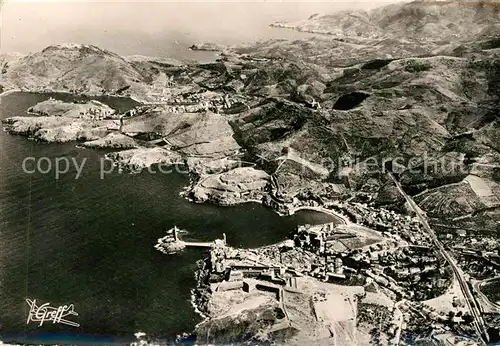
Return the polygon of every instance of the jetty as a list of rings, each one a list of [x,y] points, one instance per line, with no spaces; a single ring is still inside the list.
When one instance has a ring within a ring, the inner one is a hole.
[[[180,238],[180,234],[181,230],[176,226],[174,227],[168,230],[166,236],[159,238],[157,243],[154,248],[166,254],[173,254],[183,250],[188,247],[203,248],[212,249],[210,248],[221,246],[226,247],[226,236],[223,232],[223,238],[208,242],[185,241]]]

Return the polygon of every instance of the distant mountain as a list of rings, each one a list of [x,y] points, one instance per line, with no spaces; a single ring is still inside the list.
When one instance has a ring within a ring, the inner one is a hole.
[[[97,94],[107,93],[112,94],[124,89],[143,82],[143,78],[139,72],[133,68],[130,62],[116,54],[92,45],[74,44],[62,44],[48,47],[39,52],[9,60],[0,77],[0,84],[23,89],[45,91],[50,90]]]
[[[32,91],[62,90],[71,92],[138,96],[154,102],[137,108],[135,117],[127,120],[122,130],[135,138],[112,135],[107,123],[90,123],[80,119],[16,117],[6,121],[12,133],[34,134],[45,140],[93,139],[89,146],[112,146],[111,141],[118,141],[115,147],[140,147],[125,153],[116,153],[117,159],[134,165],[171,162],[182,156],[193,172],[210,174],[209,179],[193,179],[194,198],[205,201],[212,195],[217,203],[228,204],[238,200],[234,195],[249,196],[248,186],[261,186],[272,173],[273,186],[284,199],[323,200],[345,199],[403,210],[404,201],[387,172],[392,171],[429,217],[433,227],[439,230],[442,225],[497,234],[500,230],[500,65],[499,7],[477,4],[414,2],[388,6],[368,12],[347,11],[325,16],[316,15],[303,22],[275,25],[330,34],[303,40],[274,40],[231,47],[223,52],[219,61],[211,63],[189,63],[139,56],[124,58],[95,46],[74,44],[51,46],[40,52],[24,56],[0,55],[0,86],[22,88]],[[266,173],[253,174],[255,169],[235,170],[237,153]],[[144,143],[159,136],[168,139],[170,149],[152,148]],[[238,335],[223,321],[220,328],[236,339]],[[213,175],[219,166],[231,173]],[[244,338],[259,335],[245,332]]]
[[[226,114],[239,146],[251,155],[269,160],[261,168],[272,174],[277,168],[275,163],[286,157],[277,176],[284,185],[282,192],[291,196],[307,193],[321,181],[341,182],[355,191],[363,190],[369,179],[382,189],[372,193],[373,200],[389,204],[393,196],[382,173],[367,171],[363,161],[371,159],[401,158],[401,182],[410,193],[422,193],[423,209],[430,209],[441,200],[439,190],[426,200],[425,191],[461,181],[473,173],[493,186],[492,191],[500,197],[500,178],[490,168],[500,169],[500,157],[497,146],[500,124],[496,116],[500,102],[500,48],[498,7],[478,4],[466,5],[413,2],[388,6],[368,12],[352,11],[325,16],[314,16],[310,19],[290,26],[302,30],[329,32],[337,36],[324,35],[304,40],[274,40],[232,47],[222,52],[219,62],[182,64],[173,60],[136,56],[125,58],[94,46],[69,44],[49,47],[40,52],[22,56],[1,56],[0,86],[37,91],[63,91],[115,95],[126,95],[157,102],[167,100],[176,105],[169,111],[161,111],[151,128],[161,128],[171,114],[186,113],[172,101],[182,100],[189,107],[192,102],[202,110],[227,102]],[[424,157],[451,162],[458,170],[421,172],[410,159]],[[359,160],[350,171],[340,169],[340,161]],[[464,207],[453,211],[453,217],[470,209]],[[471,208],[476,212],[486,207]],[[448,208],[435,208],[448,213]]]
[[[412,1],[414,2],[393,4],[368,11],[357,10],[353,11],[342,11],[337,13],[321,16],[312,16],[307,20],[289,23],[283,22],[275,23],[271,26],[295,29],[299,31],[327,34],[335,36],[339,38],[354,37],[366,39],[397,38],[432,40],[469,40],[482,35],[486,32],[499,33],[500,13],[500,7],[482,2],[466,2]]]

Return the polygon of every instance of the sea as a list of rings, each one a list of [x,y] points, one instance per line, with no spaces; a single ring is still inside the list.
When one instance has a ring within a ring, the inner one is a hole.
[[[228,207],[192,203],[178,195],[190,180],[185,173],[154,174],[147,171],[135,174],[113,170],[102,178],[100,173],[106,151],[78,148],[77,143],[47,144],[0,132],[0,340],[7,343],[100,345],[105,344],[129,344],[139,331],[159,340],[171,341],[184,332],[190,332],[201,319],[190,304],[190,290],[195,287],[194,273],[197,268],[196,262],[207,255],[203,249],[188,249],[177,255],[165,255],[154,249],[157,239],[173,226],[187,230],[186,240],[210,241],[225,234],[229,245],[244,248],[266,245],[283,240],[301,224],[332,222],[331,215],[303,211],[289,217],[281,217],[273,211],[256,203]],[[150,2],[74,2],[12,2],[4,3],[0,52],[36,52],[51,44],[70,42],[94,44],[122,55],[137,54],[207,62],[217,58],[216,53],[191,51],[187,49],[192,43],[205,42],[232,44],[279,38],[292,39],[306,38],[314,35],[283,29],[274,29],[267,26],[274,21],[303,19],[314,13],[327,13],[340,9],[364,8],[363,1],[345,2],[264,2],[260,5],[250,2]],[[13,93],[0,98],[0,119],[15,116],[25,116],[28,108],[50,97],[70,101],[76,97],[65,94],[45,94]],[[76,327],[60,324],[27,322],[30,308],[27,301],[58,307],[72,304],[77,315],[65,317],[80,324]],[[123,112],[135,105],[133,100],[107,97],[97,99]],[[56,176],[53,169],[43,173],[60,158],[67,158],[71,164],[66,173]],[[22,165],[28,157],[30,161],[29,172]],[[42,169],[31,174],[34,162]],[[79,175],[76,166],[83,167]]]
[[[107,151],[78,148],[76,142],[53,144],[37,142],[24,137],[0,132],[0,340],[12,343],[51,344],[127,344],[134,339],[134,333],[140,331],[160,340],[172,340],[184,332],[191,332],[200,319],[190,304],[190,290],[195,287],[194,273],[197,267],[196,262],[207,255],[203,249],[188,249],[177,255],[165,255],[154,249],[157,239],[165,235],[167,229],[176,226],[189,232],[184,237],[189,240],[210,241],[226,235],[229,245],[242,248],[262,246],[284,240],[299,224],[328,222],[332,217],[316,212],[301,212],[289,217],[281,217],[273,211],[256,203],[228,207],[192,203],[178,195],[189,182],[189,175],[175,171],[163,174],[155,170],[132,174],[113,170],[101,177],[101,165],[111,171],[103,159]],[[33,94],[20,92],[1,97],[0,118],[25,115],[28,108],[50,97],[68,101],[76,98],[67,94]],[[39,306],[48,302],[52,308],[72,304],[77,315],[65,318],[79,323],[79,328],[60,324],[27,322],[30,308],[27,299]],[[134,101],[122,98],[101,97],[97,99],[123,112],[134,106]],[[54,169],[58,158],[67,158],[71,164],[67,172],[56,176]],[[27,157],[31,161],[23,167],[23,162]]]

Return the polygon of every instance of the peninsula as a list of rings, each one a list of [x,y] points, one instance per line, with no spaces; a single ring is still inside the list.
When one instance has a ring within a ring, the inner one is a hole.
[[[207,319],[194,330],[200,343],[245,342],[387,345],[467,342],[478,345],[499,341],[498,287],[492,288],[500,275],[500,245],[498,235],[500,216],[500,127],[497,115],[500,103],[500,15],[497,6],[418,1],[395,4],[370,11],[341,12],[294,23],[279,23],[274,26],[322,34],[296,41],[274,40],[236,46],[194,45],[193,49],[222,50],[219,60],[209,63],[181,63],[152,58],[126,58],[92,45],[60,44],[26,56],[0,56],[0,89],[42,93],[67,92],[88,97],[84,104],[47,100],[26,111],[36,114],[7,118],[3,125],[8,132],[48,142],[80,141],[86,147],[109,149],[108,156],[125,170],[156,165],[183,166],[192,179],[183,195],[195,202],[212,202],[224,206],[257,201],[284,215],[306,207],[340,214],[347,223],[299,227],[290,240],[257,249],[239,249],[217,242],[210,248],[208,258],[200,264],[193,303]],[[103,95],[133,98],[137,105],[121,112],[93,99]]]

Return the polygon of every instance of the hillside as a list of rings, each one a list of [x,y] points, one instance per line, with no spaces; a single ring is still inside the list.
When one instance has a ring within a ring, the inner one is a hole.
[[[397,192],[386,176],[388,166],[395,171],[405,188],[437,222],[442,219],[466,223],[468,228],[479,229],[496,218],[500,161],[498,140],[500,136],[497,112],[500,101],[500,39],[498,35],[498,6],[421,3],[397,4],[367,12],[354,11],[314,17],[293,26],[299,30],[336,30],[334,34],[293,41],[272,40],[226,48],[220,59],[214,63],[194,64],[137,56],[126,58],[90,45],[62,45],[49,47],[40,52],[21,57],[4,57],[0,85],[34,91],[63,90],[74,92],[133,96],[142,100],[166,103],[162,107],[146,106],[140,115],[127,121],[123,130],[133,136],[167,136],[170,146],[190,160],[201,160],[204,167],[211,166],[210,160],[220,160],[240,153],[268,174],[275,173],[284,196],[318,200],[345,197],[401,208]],[[84,124],[77,124],[84,136],[41,136],[42,139],[104,139],[97,144],[106,146],[110,129],[87,134]],[[33,119],[14,119],[9,126],[13,132],[31,134],[26,129]],[[53,133],[55,124],[37,120],[37,134]],[[116,147],[133,147],[141,145],[120,137],[126,145],[115,143]],[[330,191],[344,191],[341,196]]]
[[[314,110],[294,98],[295,92],[291,92],[288,99],[269,99],[262,105],[239,115],[234,124],[243,147],[251,147],[251,151],[273,162],[291,147],[309,164],[319,165],[331,172],[327,181],[344,183],[354,190],[364,190],[368,179],[375,178],[382,189],[370,196],[384,203],[391,203],[384,191],[383,162],[397,159],[402,168],[401,179],[408,191],[415,193],[465,179],[471,173],[492,180],[492,173],[476,161],[495,166],[500,164],[496,142],[498,135],[495,113],[499,100],[499,65],[500,49],[482,49],[486,41],[464,44],[470,51],[448,56],[409,57],[384,59],[382,50],[378,59],[372,59],[346,67],[336,67],[336,73],[320,77],[314,73],[305,78],[295,79],[294,85],[321,103],[321,109]],[[307,179],[321,179],[304,166],[287,163],[280,167],[281,182],[294,194],[301,190],[300,186],[308,186]],[[297,49],[302,42],[286,46],[288,50]],[[433,211],[434,204],[425,203],[424,209]],[[271,170],[278,166],[273,163]]]
[[[160,172],[176,164],[190,174],[190,185],[181,194],[193,201],[229,205],[259,201],[282,213],[303,207],[330,208],[349,220],[384,233],[397,246],[407,248],[394,256],[385,250],[376,255],[377,273],[381,263],[397,265],[411,243],[416,246],[415,261],[408,258],[408,266],[438,262],[424,254],[432,247],[422,229],[410,225],[421,222],[409,216],[405,201],[388,173],[392,174],[426,214],[439,239],[447,239],[455,256],[453,232],[467,230],[468,238],[460,237],[462,245],[487,236],[498,240],[500,212],[500,43],[498,7],[477,4],[464,6],[418,2],[392,5],[368,12],[354,11],[314,17],[299,23],[274,25],[327,34],[302,40],[272,40],[224,48],[220,59],[211,63],[189,63],[170,59],[135,56],[125,58],[90,45],[59,45],[25,56],[1,56],[0,86],[35,91],[63,90],[68,92],[132,96],[145,102],[132,110],[101,119],[85,115],[84,105],[62,104],[57,101],[42,102],[30,109],[42,117],[18,116],[4,120],[5,130],[46,142],[86,141],[82,146],[112,150],[107,156],[122,168],[137,171],[152,166]],[[337,320],[338,314],[322,314],[323,306],[343,306],[346,298],[311,286],[304,280],[300,292],[287,292],[289,312],[298,324],[290,324],[283,334],[275,333],[273,339],[289,345],[295,332],[301,344],[312,339],[310,332],[324,335],[324,344],[331,344],[332,329],[348,344],[356,340],[342,331],[345,326],[360,328],[359,344],[381,344],[372,327],[375,313],[368,302],[358,301],[360,308],[349,320]],[[256,306],[224,290],[212,296],[211,318],[197,326],[197,333],[208,341],[260,340],[262,330],[272,336],[271,324],[278,321],[274,299],[258,298]],[[405,274],[399,279],[418,294],[391,298],[419,301],[427,294],[442,294],[448,284],[444,267],[436,267],[411,282]],[[397,325],[425,340],[434,321],[416,309],[425,321],[411,318]],[[388,280],[362,281],[368,293],[390,284]],[[280,267],[288,252],[269,251],[279,255]],[[458,323],[450,331],[467,334]],[[377,324],[390,321],[384,311]],[[332,301],[315,300],[318,292]],[[461,262],[466,273],[472,267]],[[432,283],[442,281],[435,292]],[[498,252],[498,244],[488,247]],[[367,253],[379,251],[371,246]],[[321,318],[332,324],[319,323]]]
[[[326,34],[342,39],[349,37],[361,39],[412,39],[442,41],[457,40],[464,41],[500,33],[500,16],[499,7],[479,2],[470,3],[458,2],[415,1],[389,5],[369,11],[344,11],[322,16],[312,16],[307,20],[289,23],[283,22],[274,23],[273,26],[294,29],[299,31]]]
[[[11,60],[1,73],[0,83],[15,88],[19,88],[34,91],[64,91],[76,93],[101,94],[119,94],[121,90],[143,83],[143,77],[131,65],[127,60],[115,54],[92,45],[70,44],[63,44],[50,46],[41,51]]]
[[[165,100],[172,105],[143,110],[143,115],[125,122],[124,132],[167,135],[171,144],[186,156],[206,156],[216,160],[231,154],[240,147],[255,161],[264,156],[258,165],[269,174],[276,171],[284,192],[290,197],[320,194],[323,198],[326,190],[316,182],[342,184],[355,193],[368,189],[370,198],[378,203],[389,204],[398,202],[381,169],[385,163],[398,159],[402,184],[413,194],[459,182],[472,173],[487,180],[498,179],[484,166],[500,164],[497,152],[498,127],[494,112],[499,102],[500,69],[498,64],[500,41],[495,37],[457,44],[409,45],[402,49],[401,40],[374,40],[369,44],[341,42],[326,36],[306,40],[288,41],[276,40],[238,47],[226,52],[220,61],[209,64],[180,65],[172,61],[141,57],[125,59],[95,47],[75,45],[53,46],[10,63],[4,76],[18,87],[34,90],[60,90],[116,94],[118,89],[131,85],[125,92],[147,100]],[[434,169],[423,171],[428,164],[453,165],[454,170]],[[24,133],[22,120],[16,119],[15,126],[9,125],[13,132]],[[107,136],[108,131],[76,138],[95,139]],[[435,209],[434,199],[425,199],[424,209]],[[203,114],[205,110],[226,113],[222,117],[211,113]],[[443,215],[457,215],[444,210]],[[485,208],[471,210],[463,209],[473,213]],[[58,138],[74,138],[60,134]]]

